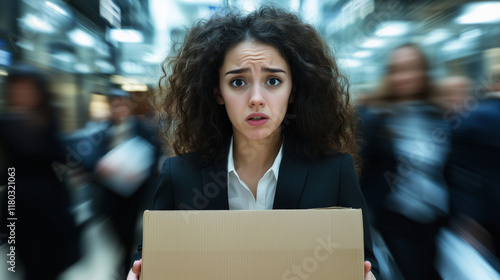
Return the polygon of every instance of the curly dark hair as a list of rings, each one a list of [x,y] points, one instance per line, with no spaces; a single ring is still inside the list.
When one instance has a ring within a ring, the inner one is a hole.
[[[354,159],[355,163],[359,163],[355,126],[356,121],[354,111],[349,103],[349,88],[347,79],[340,72],[331,52],[314,27],[301,21],[298,16],[275,7],[266,6],[246,15],[226,10],[224,14],[218,14],[207,20],[201,20],[188,32],[175,57],[167,58],[163,63],[163,76],[159,82],[159,90],[153,103],[160,131],[167,150],[172,151],[179,155],[198,150],[206,161],[216,161],[225,155],[228,144],[232,134],[232,127],[224,106],[218,104],[214,96],[214,89],[219,87],[219,71],[227,51],[238,43],[248,40],[270,45],[276,48],[290,66],[294,88],[294,102],[290,104],[282,124],[282,132],[287,142],[291,143],[299,155],[310,158],[317,158],[325,155],[331,150],[350,153]]]

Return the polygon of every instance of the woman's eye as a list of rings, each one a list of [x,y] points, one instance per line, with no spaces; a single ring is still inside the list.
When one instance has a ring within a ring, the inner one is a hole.
[[[241,87],[246,85],[244,81],[241,79],[235,79],[231,81],[231,85],[234,87]]]
[[[266,83],[271,86],[276,86],[280,84],[282,82],[279,79],[275,78],[270,78]]]

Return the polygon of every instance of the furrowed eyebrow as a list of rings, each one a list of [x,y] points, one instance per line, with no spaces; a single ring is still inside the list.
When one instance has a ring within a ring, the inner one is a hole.
[[[240,74],[246,72],[247,72],[251,69],[247,68],[241,68],[239,69],[231,70],[225,73],[225,75],[232,74]]]
[[[266,72],[275,73],[281,72],[283,73],[287,73],[283,70],[278,68],[263,68],[262,70]]]
[[[248,68],[241,68],[239,69],[231,70],[225,73],[225,75],[232,74],[239,74],[244,73],[250,71],[250,69]],[[283,73],[287,73],[283,70],[278,68],[263,68],[261,69],[265,72],[274,73],[282,72]]]

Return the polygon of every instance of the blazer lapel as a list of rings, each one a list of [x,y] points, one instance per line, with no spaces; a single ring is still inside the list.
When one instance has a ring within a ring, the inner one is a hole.
[[[202,183],[201,190],[205,197],[208,203],[205,209],[208,210],[229,210],[228,196],[227,183],[227,155],[223,159],[219,160],[215,163],[209,164],[202,169]]]
[[[284,145],[283,157],[281,162],[273,208],[274,209],[297,209],[298,205],[308,172],[307,168],[291,158],[289,153],[293,151],[286,149]]]

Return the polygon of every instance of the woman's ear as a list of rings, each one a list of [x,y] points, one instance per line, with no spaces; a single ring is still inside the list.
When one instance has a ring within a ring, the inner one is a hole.
[[[219,88],[214,88],[213,93],[214,97],[216,101],[219,105],[224,105],[224,101],[223,99],[220,91]]]

